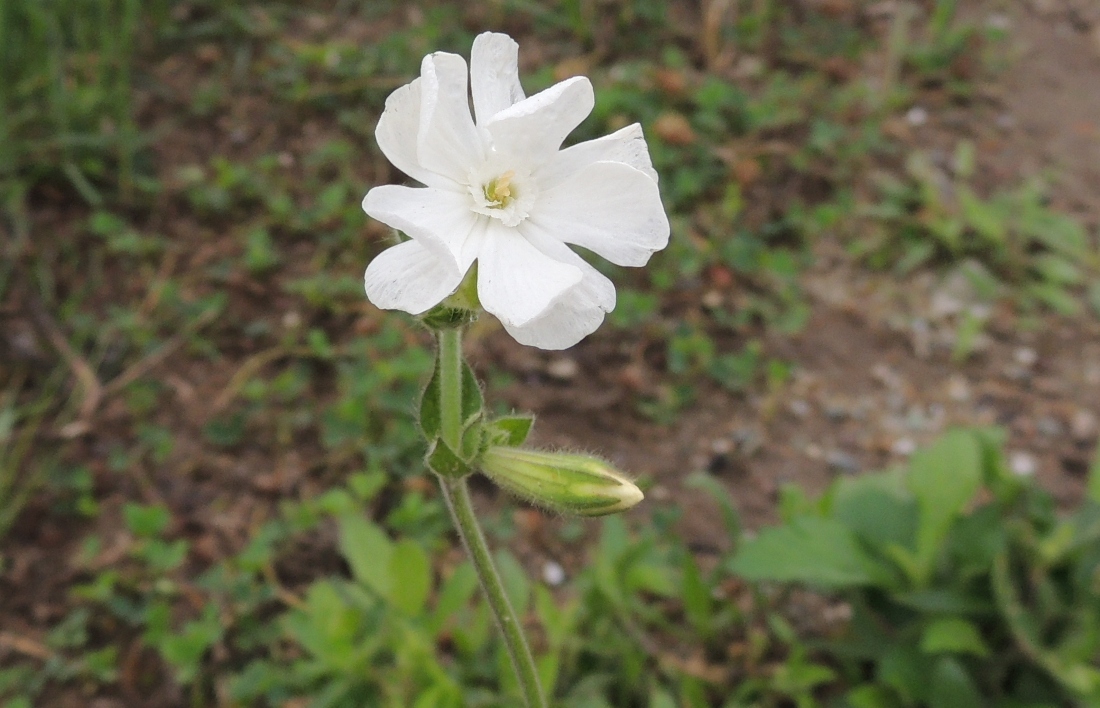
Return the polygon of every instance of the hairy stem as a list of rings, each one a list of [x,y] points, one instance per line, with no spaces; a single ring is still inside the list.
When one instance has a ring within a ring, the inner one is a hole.
[[[535,663],[521,625],[509,600],[476,516],[465,478],[449,478],[440,476],[440,483],[451,517],[476,570],[483,591],[502,634],[528,708],[547,708],[547,703],[541,687]],[[455,451],[460,450],[462,427],[461,413],[463,360],[461,350],[461,330],[456,328],[439,331],[441,433],[444,441]]]

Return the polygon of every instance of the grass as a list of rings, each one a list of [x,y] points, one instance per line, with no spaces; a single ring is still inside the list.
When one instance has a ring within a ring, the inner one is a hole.
[[[163,3],[19,0],[0,5],[0,56],[12,79],[0,85],[0,188],[12,234],[0,265],[0,299],[45,316],[26,320],[31,346],[0,374],[0,536],[10,526],[1,567],[12,567],[44,528],[63,528],[74,579],[41,588],[61,612],[31,627],[0,627],[0,649],[17,658],[0,668],[0,705],[12,708],[93,696],[168,696],[163,705],[514,706],[503,655],[453,544],[440,501],[424,479],[410,405],[431,363],[423,333],[407,319],[367,308],[361,293],[361,271],[387,235],[358,208],[367,185],[402,179],[377,154],[371,135],[386,94],[415,74],[421,55],[439,48],[466,53],[475,30],[489,25],[511,30],[541,62],[524,76],[529,93],[581,68],[596,84],[597,107],[575,138],[591,138],[635,120],[644,124],[673,224],[674,242],[643,271],[598,264],[619,284],[619,307],[590,345],[615,366],[643,365],[624,406],[670,424],[710,386],[779,400],[792,369],[762,343],[805,328],[811,308],[799,285],[819,243],[839,237],[859,264],[902,272],[978,266],[993,294],[1022,309],[1076,311],[1096,291],[1094,235],[1048,205],[1040,185],[1010,185],[988,193],[973,184],[973,154],[961,141],[951,165],[935,164],[886,129],[931,84],[964,106],[981,75],[962,70],[990,39],[952,17],[950,1],[871,30],[843,16],[778,2],[738,3],[694,37],[681,28],[670,4],[655,1],[530,3],[513,0],[476,9],[439,1],[412,12],[394,3]],[[486,516],[515,604],[526,609],[545,681],[567,706],[816,706],[840,694],[838,666],[790,616],[798,591],[747,582],[729,569],[743,532],[735,509],[713,477],[698,477],[726,521],[715,549],[690,548],[675,532],[682,511],[653,503],[653,523],[634,530],[616,519],[601,525],[543,518],[496,498]],[[566,584],[539,582],[538,554],[520,554],[535,528],[565,567]],[[493,369],[485,378],[506,381],[522,373]],[[933,188],[944,176],[954,188],[949,199]]]

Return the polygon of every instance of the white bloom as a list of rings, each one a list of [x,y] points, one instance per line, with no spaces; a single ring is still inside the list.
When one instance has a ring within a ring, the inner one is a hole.
[[[437,52],[424,58],[420,77],[390,94],[375,133],[382,152],[401,171],[426,186],[419,188],[390,185],[375,187],[364,197],[363,208],[370,216],[408,235],[412,239],[386,250],[371,262],[364,277],[368,298],[378,307],[422,314],[453,292],[476,259],[478,296],[484,308],[499,319],[518,342],[546,349],[565,349],[596,329],[615,304],[614,285],[566,245],[585,247],[619,265],[640,266],[668,243],[669,227],[640,125],[631,125],[605,137],[560,149],[565,138],[591,111],[595,100],[590,82],[584,77],[570,78],[526,99],[518,79],[518,46],[507,34],[483,33],[474,40],[469,75],[474,115],[470,111],[466,61],[458,55]]]

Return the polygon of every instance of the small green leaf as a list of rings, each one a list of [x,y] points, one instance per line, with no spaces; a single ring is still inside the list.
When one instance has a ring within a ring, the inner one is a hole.
[[[971,654],[981,657],[990,655],[990,650],[982,638],[979,629],[972,623],[959,617],[949,617],[936,620],[926,627],[921,638],[921,650],[927,654],[950,653]]]
[[[441,436],[441,403],[440,390],[439,359],[437,355],[432,374],[422,392],[419,413],[419,423],[423,434],[426,440],[431,441]]]
[[[513,555],[507,551],[501,550],[495,554],[497,564],[507,596],[517,615],[522,616],[527,612],[531,591],[530,582],[526,572]]]
[[[1084,278],[1081,268],[1068,258],[1048,253],[1042,254],[1035,259],[1034,266],[1043,279],[1049,282],[1064,285],[1076,285],[1081,283]]]
[[[390,561],[389,575],[391,579],[391,590],[389,598],[391,603],[410,616],[418,616],[422,611],[431,589],[432,574],[430,560],[421,546],[411,539],[403,539],[394,546]]]
[[[929,448],[918,452],[913,457],[906,480],[909,488],[916,497],[920,508],[920,517],[917,535],[917,555],[924,579],[928,578],[935,560],[951,525],[976,494],[982,482],[982,450],[973,432],[956,429],[943,436]]]
[[[448,619],[456,615],[459,609],[468,603],[476,590],[478,585],[477,573],[470,562],[466,562],[456,568],[451,575],[443,584],[438,594],[430,626],[437,635],[444,627]]]
[[[123,513],[127,526],[134,535],[143,538],[151,538],[159,535],[165,530],[171,519],[170,513],[167,508],[159,505],[142,505],[134,503],[126,503],[123,508]]]
[[[484,427],[480,413],[467,423],[466,423],[462,433],[461,456],[466,462],[471,463],[483,452],[486,446],[484,444],[485,437],[484,432]]]
[[[471,367],[463,360],[462,385],[462,420],[463,426],[467,426],[474,420],[483,415],[484,411],[484,398],[478,381]]]
[[[937,708],[980,708],[986,704],[967,671],[959,661],[950,657],[944,657],[938,661],[929,679],[930,685],[930,693],[928,704]]]
[[[518,447],[526,441],[534,422],[534,417],[525,415],[513,415],[511,416],[504,416],[494,419],[485,426],[485,433],[489,447],[496,445],[503,446]]]
[[[786,525],[762,530],[756,538],[746,541],[731,563],[731,570],[746,579],[756,581],[799,582],[833,588],[862,585],[876,585],[880,583],[880,575],[873,562],[859,546],[855,534],[838,520],[813,517],[800,517]]]
[[[445,477],[461,477],[469,474],[473,471],[469,464],[455,453],[441,438],[436,438],[426,457],[426,463],[433,472]]]
[[[692,555],[689,553],[684,555],[682,570],[682,580],[681,593],[685,614],[691,624],[697,631],[706,636],[711,634],[713,615],[713,602],[710,591],[703,579],[701,572]]]
[[[987,202],[980,199],[968,188],[960,186],[958,190],[959,204],[967,224],[993,244],[1000,245],[1004,243],[1007,234],[1006,221],[1007,214],[1000,209],[998,202]]]
[[[362,514],[352,513],[339,518],[339,540],[340,550],[350,567],[354,578],[384,597],[389,597],[393,586],[393,577],[391,573],[391,561],[394,551],[394,544],[380,527],[366,519]]]

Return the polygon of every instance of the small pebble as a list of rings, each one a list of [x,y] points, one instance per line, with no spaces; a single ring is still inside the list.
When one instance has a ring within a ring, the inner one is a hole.
[[[924,108],[920,106],[914,106],[906,113],[906,119],[911,126],[918,127],[927,123],[929,116],[928,111]]]
[[[1088,442],[1096,433],[1098,425],[1097,416],[1087,409],[1079,409],[1074,414],[1071,420],[1070,427],[1071,433],[1075,440],[1083,442]]]
[[[806,418],[811,412],[811,407],[809,403],[802,399],[793,399],[788,404],[788,408],[792,414],[799,418]]]
[[[739,428],[733,432],[732,437],[735,442],[738,453],[744,457],[751,457],[763,446],[764,440],[752,428]]]
[[[667,487],[660,485],[655,485],[647,491],[647,496],[650,497],[656,501],[664,501],[669,499],[671,495]]]
[[[716,439],[711,442],[711,451],[717,455],[724,455],[728,454],[734,450],[735,446],[734,442],[730,439],[725,437]]]
[[[564,582],[566,576],[563,567],[558,563],[554,561],[547,561],[543,567],[543,579],[548,585],[556,587],[560,585]]]
[[[854,456],[841,450],[832,450],[826,453],[825,458],[827,464],[832,471],[848,474],[854,474],[860,472],[860,463]]]
[[[1044,416],[1036,419],[1036,428],[1039,433],[1048,437],[1055,437],[1061,435],[1064,431],[1064,427],[1062,423],[1054,417],[1048,416]]]
[[[953,400],[959,402],[964,402],[970,399],[971,395],[970,387],[967,381],[964,377],[956,375],[949,379],[947,388],[948,396]]]
[[[916,443],[912,438],[904,437],[895,441],[891,448],[893,453],[902,456],[910,456],[916,451],[917,447]]]
[[[1009,461],[1010,470],[1016,475],[1020,477],[1030,477],[1034,475],[1037,469],[1037,462],[1033,456],[1025,452],[1014,452],[1010,454]]]
[[[1032,367],[1038,362],[1038,355],[1036,351],[1029,347],[1020,347],[1015,351],[1014,356],[1015,361],[1022,366],[1027,367]]]
[[[579,366],[574,359],[566,357],[561,357],[553,360],[547,365],[546,370],[547,374],[553,378],[564,381],[569,381],[576,377],[579,371]]]
[[[823,411],[828,418],[833,421],[843,421],[849,417],[849,411],[843,403],[835,401],[825,401],[823,404]]]

